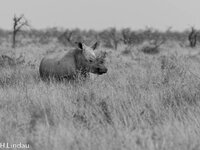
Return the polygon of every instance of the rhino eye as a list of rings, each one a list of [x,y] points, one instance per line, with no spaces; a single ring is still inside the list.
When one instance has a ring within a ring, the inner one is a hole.
[[[92,63],[94,61],[90,59],[89,62]]]

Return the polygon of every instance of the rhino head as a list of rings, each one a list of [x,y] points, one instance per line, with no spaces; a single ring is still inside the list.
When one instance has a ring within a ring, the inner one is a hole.
[[[100,75],[106,73],[108,69],[106,67],[104,61],[105,63],[105,57],[106,57],[105,53],[97,57],[94,52],[94,50],[98,47],[98,43],[96,42],[93,46],[89,47],[82,43],[78,43],[78,47],[80,51],[80,54],[78,55],[77,62],[77,66],[82,72],[87,73],[89,72]]]

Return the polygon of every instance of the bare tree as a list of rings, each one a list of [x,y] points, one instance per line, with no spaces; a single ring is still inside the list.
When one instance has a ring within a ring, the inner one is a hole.
[[[13,42],[12,47],[15,48],[16,44],[16,36],[18,32],[22,30],[23,27],[28,26],[29,26],[28,22],[24,16],[25,15],[22,15],[18,17],[15,15],[14,14],[13,23]]]
[[[188,39],[190,43],[190,47],[194,48],[196,46],[197,38],[197,32],[194,28],[193,26],[191,29],[190,35],[189,33],[188,38]]]

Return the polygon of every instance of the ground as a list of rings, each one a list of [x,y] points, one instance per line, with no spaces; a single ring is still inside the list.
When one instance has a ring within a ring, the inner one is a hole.
[[[117,50],[101,47],[98,49],[107,52],[106,65],[108,68],[108,73],[100,76],[92,75],[89,81],[72,84],[67,82],[63,83],[46,83],[40,80],[38,69],[42,57],[49,53],[65,50],[69,49],[57,43],[53,43],[44,45],[31,44],[13,49],[5,45],[0,46],[0,50],[2,54],[19,56],[21,53],[25,58],[25,63],[15,67],[1,67],[0,73],[0,142],[12,144],[17,143],[28,144],[32,150],[68,149],[73,150],[79,149],[84,150],[112,150],[116,149],[123,150],[160,150],[164,149],[177,150],[191,150],[200,149],[200,86],[199,47],[192,49],[185,45],[181,45],[177,42],[172,41],[168,41],[160,47],[158,52],[153,54],[147,54],[142,52],[142,45],[135,45],[131,46],[119,45]]]

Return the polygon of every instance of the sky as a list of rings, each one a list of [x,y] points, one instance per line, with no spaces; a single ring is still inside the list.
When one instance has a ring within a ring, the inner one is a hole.
[[[193,26],[198,29],[200,28],[200,0],[0,0],[1,3],[0,8],[0,28],[7,29],[12,29],[12,19],[15,13],[18,16],[24,14],[27,19],[31,25],[32,28],[39,29],[54,27],[74,29],[72,28],[89,29],[102,30],[111,27],[116,27],[117,29],[126,28],[128,27],[132,29],[143,29],[146,27],[150,27],[161,30],[165,30],[170,27],[174,30],[179,30],[179,31],[187,29]]]

